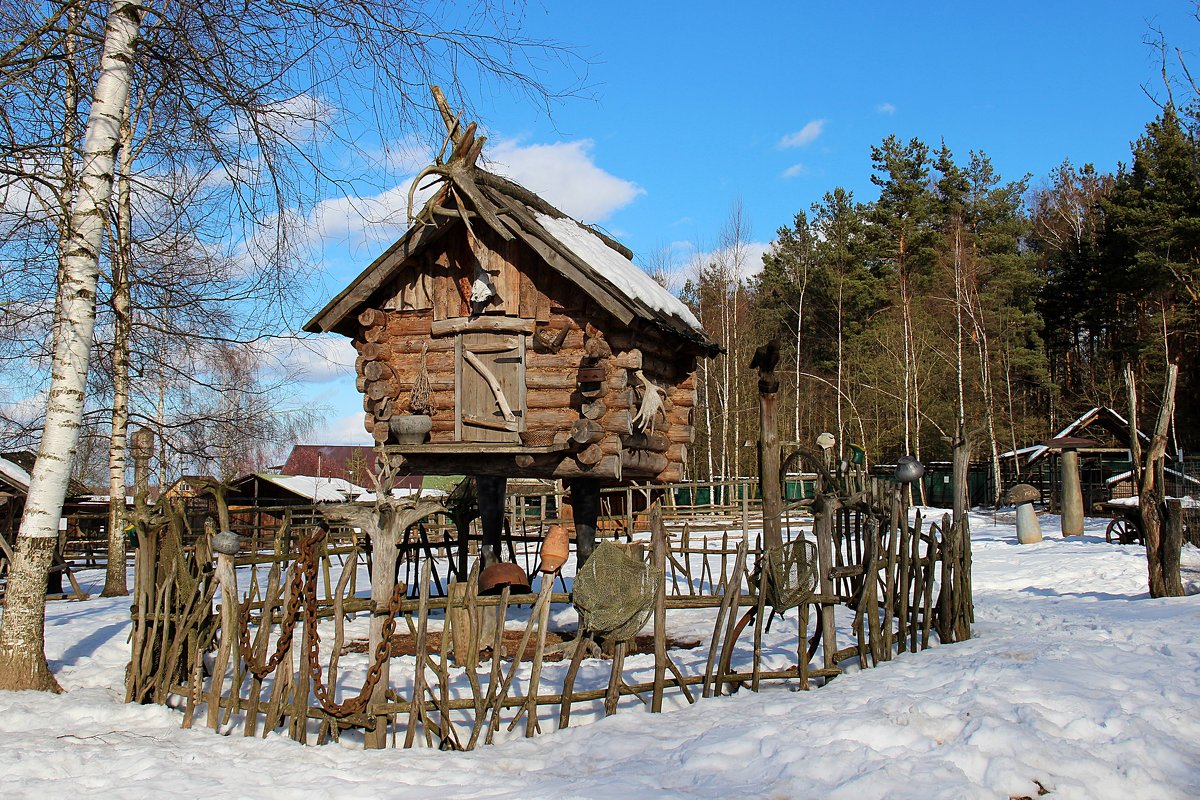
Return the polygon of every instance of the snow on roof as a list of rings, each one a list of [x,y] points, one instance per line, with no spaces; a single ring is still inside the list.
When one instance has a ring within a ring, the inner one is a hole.
[[[1111,408],[1101,407],[1094,407],[1065,426],[1051,438],[1056,439],[1074,435],[1079,430],[1086,427],[1098,418],[1102,411],[1112,416],[1118,425],[1128,427],[1128,421],[1120,414]],[[1031,464],[1041,458],[1050,448],[1043,444],[1037,444],[1001,454],[1000,458],[1010,458],[1028,454],[1027,463]],[[1138,434],[1139,441],[1149,442],[1149,437],[1139,429]]]
[[[320,477],[299,475],[282,475],[266,473],[258,473],[259,478],[286,489],[298,495],[309,498],[316,502],[343,502],[358,498],[368,490],[364,488],[341,478]]]
[[[0,456],[0,473],[12,483],[28,491],[31,480],[31,476],[26,470],[15,463]]]
[[[629,297],[639,300],[657,312],[677,318],[699,333],[703,334],[702,326],[688,307],[631,261],[615,251],[594,234],[570,218],[556,218],[539,211],[536,215],[538,223],[559,242],[603,277],[615,288]]]
[[[409,488],[401,487],[391,489],[391,498],[402,499],[412,497],[420,497],[426,499],[438,499],[446,497],[448,493],[443,490],[428,488]],[[355,498],[356,502],[365,503],[374,502],[377,498],[377,493],[367,490]]]

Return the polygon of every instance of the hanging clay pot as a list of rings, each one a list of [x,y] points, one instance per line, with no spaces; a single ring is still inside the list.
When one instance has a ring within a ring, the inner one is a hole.
[[[542,573],[553,573],[559,570],[567,561],[569,554],[569,535],[563,526],[555,524],[550,526],[543,541],[541,549],[541,559],[539,568]]]

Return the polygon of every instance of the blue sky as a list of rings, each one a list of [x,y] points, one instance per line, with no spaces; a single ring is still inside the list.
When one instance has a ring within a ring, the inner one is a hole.
[[[982,149],[1006,179],[1032,173],[1035,187],[1065,158],[1110,170],[1129,156],[1129,146],[1157,111],[1142,87],[1161,93],[1157,54],[1146,42],[1155,26],[1187,54],[1200,36],[1193,5],[1185,0],[1133,2],[1033,2],[977,3],[628,2],[528,3],[525,32],[574,47],[588,62],[585,96],[555,105],[552,116],[509,92],[476,98],[479,122],[488,131],[494,165],[583,221],[601,224],[646,260],[667,247],[682,276],[696,255],[711,250],[734,202],[742,201],[755,243],[765,249],[777,230],[835,186],[846,186],[860,200],[871,200],[869,148],[891,133],[937,146],[943,138],[958,157]],[[318,308],[399,234],[402,227],[363,220],[394,215],[408,187],[400,182],[364,198],[334,198],[314,216],[326,269],[314,301]],[[363,443],[360,404],[350,372],[316,366],[307,395],[330,408],[328,425],[315,439]],[[552,70],[545,75],[551,85],[568,86],[574,76]],[[430,157],[419,148],[405,155],[415,170]],[[345,346],[329,342],[321,350],[344,362]],[[1190,60],[1200,70],[1200,54]]]

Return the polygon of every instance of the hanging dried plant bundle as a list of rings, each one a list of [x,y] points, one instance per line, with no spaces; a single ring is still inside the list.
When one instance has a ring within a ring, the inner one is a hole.
[[[420,362],[409,400],[409,413],[414,414],[432,415],[435,410],[433,402],[429,375],[426,362],[428,345],[426,342],[422,347]]]

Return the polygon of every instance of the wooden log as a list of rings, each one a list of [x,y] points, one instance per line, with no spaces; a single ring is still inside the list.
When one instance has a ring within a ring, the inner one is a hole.
[[[364,327],[369,327],[379,325],[385,321],[387,316],[383,311],[373,308],[366,308],[359,312],[358,317],[358,323]]]
[[[360,355],[363,359],[369,361],[378,359],[387,352],[384,346],[378,343],[368,341],[356,342],[357,349]]]
[[[690,444],[694,441],[695,431],[693,425],[683,425],[673,424],[668,419],[668,427],[665,435],[672,444]]]
[[[588,420],[599,420],[607,413],[608,408],[603,400],[597,400],[586,402],[581,405],[581,413],[584,418]]]
[[[383,443],[387,441],[390,435],[390,427],[388,422],[379,421],[374,423],[370,429],[370,432],[377,443]]]
[[[623,472],[656,475],[670,467],[670,462],[666,456],[646,450],[624,450],[621,455]]]
[[[565,347],[557,353],[540,353],[531,350],[527,354],[527,364],[530,370],[549,371],[558,371],[569,372],[574,378],[581,366],[581,361],[586,357],[581,348],[571,348]]]
[[[571,405],[572,390],[565,388],[556,390],[547,389],[527,390],[526,395],[526,409],[562,409]]]
[[[378,381],[387,379],[396,375],[395,370],[385,362],[379,361],[369,361],[364,363],[360,371],[363,376],[369,381]]]
[[[593,466],[581,465],[573,458],[562,459],[554,468],[547,477],[558,478],[562,479],[584,477],[592,477],[600,479],[620,480],[622,474],[619,456],[613,455],[603,456],[600,462]]]
[[[575,455],[575,459],[582,465],[588,467],[596,466],[604,457],[604,450],[602,446],[598,444],[591,444],[578,451]]]
[[[600,335],[590,335],[585,342],[585,354],[596,363],[612,356],[612,350],[608,342]]]
[[[631,450],[647,450],[655,452],[667,452],[672,442],[665,434],[649,432],[639,432],[625,438],[623,443],[625,448]]]
[[[535,320],[496,315],[471,318],[458,318],[432,322],[428,332],[434,337],[443,337],[472,332],[527,334],[532,335],[536,328]]]
[[[367,379],[365,375],[360,374],[356,376],[356,390],[361,393],[365,392],[367,384]]]
[[[613,363],[617,367],[624,369],[643,369],[643,355],[641,350],[637,348],[633,348],[615,354]]]
[[[620,436],[629,436],[632,432],[632,413],[627,409],[611,411],[599,421],[607,432],[614,433]]]
[[[526,423],[527,429],[538,429],[561,430],[569,431],[574,422],[578,419],[578,413],[570,408],[548,408],[536,409],[530,408],[526,414]]]
[[[388,315],[386,326],[388,339],[410,336],[422,336],[428,338],[431,334],[431,327],[433,322],[427,313],[411,314],[405,314],[393,312]]]
[[[377,380],[368,382],[364,393],[367,399],[371,401],[377,401],[387,398],[394,398],[398,397],[401,387],[398,381],[392,380]]]
[[[369,343],[378,343],[384,340],[387,334],[385,325],[374,325],[364,329],[362,334],[365,341]]]
[[[605,436],[605,432],[602,426],[593,420],[587,419],[577,419],[572,425],[570,435],[571,440],[578,446],[586,446],[601,441]]]
[[[526,390],[530,394],[542,390],[571,393],[577,385],[574,370],[566,371],[539,369],[535,370],[527,365],[526,374]]]
[[[696,393],[694,388],[683,388],[676,386],[668,389],[667,395],[674,407],[693,408],[696,403]]]
[[[424,350],[431,354],[446,352],[453,353],[455,346],[455,339],[451,338],[431,339],[427,335],[411,336],[391,336],[386,339],[389,353],[389,357],[393,357],[414,354],[418,355]]]
[[[680,465],[672,465],[655,476],[655,481],[659,483],[678,483],[682,481],[682,469]]]

